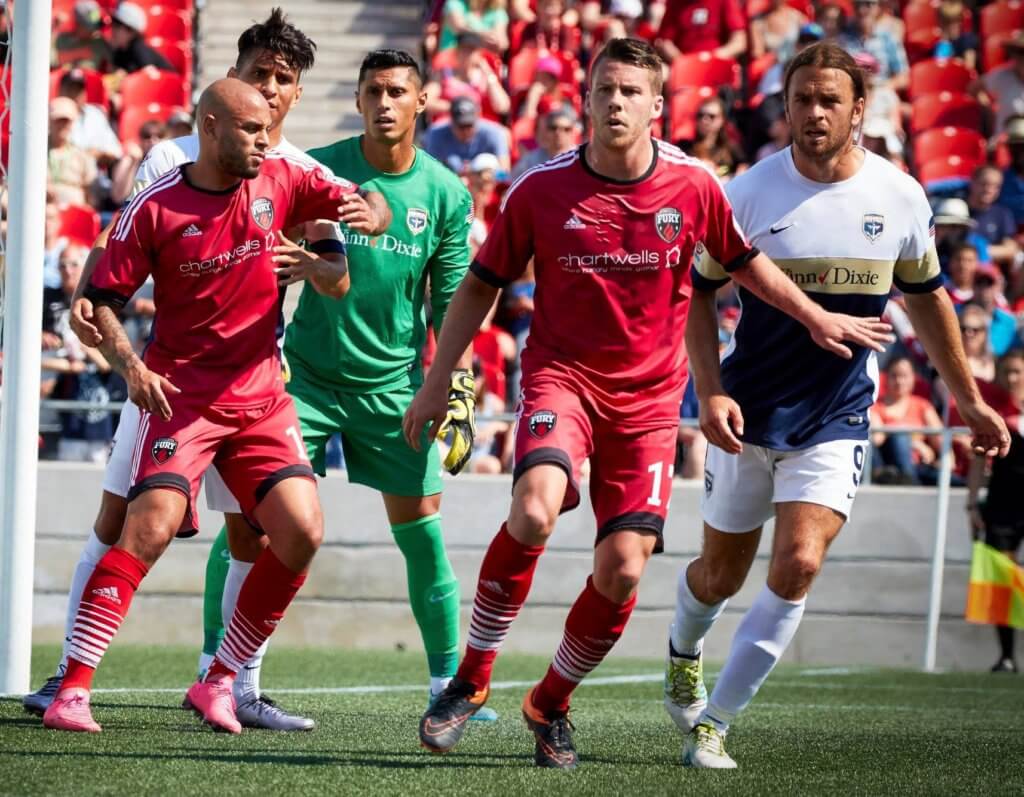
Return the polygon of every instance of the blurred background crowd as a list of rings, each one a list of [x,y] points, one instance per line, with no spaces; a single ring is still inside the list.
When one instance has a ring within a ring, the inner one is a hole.
[[[784,69],[795,53],[817,41],[832,40],[849,50],[870,78],[862,145],[917,177],[933,201],[937,248],[974,374],[992,399],[1022,402],[1021,387],[1000,383],[997,359],[1023,344],[1024,302],[1024,2],[1004,0],[985,4],[952,0],[433,0],[425,5],[422,50],[428,98],[420,145],[462,177],[474,198],[473,252],[483,243],[506,188],[524,171],[579,144],[587,135],[582,92],[586,68],[608,39],[624,35],[649,39],[665,59],[666,112],[653,132],[708,163],[724,182],[790,143],[781,92]],[[124,398],[124,385],[98,354],[82,348],[67,326],[68,304],[93,238],[131,191],[135,170],[149,148],[162,139],[191,133],[195,34],[201,16],[194,0],[54,0],[45,261],[43,396],[106,403]],[[475,342],[481,420],[473,468],[480,472],[507,472],[511,466],[509,423],[486,418],[512,412],[518,392],[518,357],[527,337],[533,306],[533,277],[529,274],[506,289]],[[880,394],[872,416],[886,425],[930,426],[959,419],[925,355],[897,293],[885,312],[898,334],[896,343],[880,359]],[[104,461],[115,418],[99,407],[93,413],[44,411],[43,456]],[[936,475],[938,439],[925,435],[876,435],[872,467],[876,481],[932,484]],[[700,476],[705,444],[698,430],[681,425],[677,474],[688,479]],[[128,309],[127,324],[140,348],[146,340],[154,310],[151,294],[141,293]],[[735,295],[726,288],[720,295],[720,344],[726,347],[741,311]],[[692,389],[681,406],[681,418],[697,417]],[[958,441],[957,474],[967,473],[966,441]],[[0,143],[7,158],[6,127]]]

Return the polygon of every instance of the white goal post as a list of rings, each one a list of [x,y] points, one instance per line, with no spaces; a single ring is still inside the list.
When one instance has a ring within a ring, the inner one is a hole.
[[[9,25],[10,35],[9,57],[3,69],[11,69],[11,95],[8,103],[11,135],[6,189],[7,213],[3,305],[3,378],[0,411],[0,694],[27,693],[30,679],[37,475],[44,238],[47,159],[51,0],[18,0],[13,5],[13,26]],[[7,1],[3,13],[12,14],[12,3]]]

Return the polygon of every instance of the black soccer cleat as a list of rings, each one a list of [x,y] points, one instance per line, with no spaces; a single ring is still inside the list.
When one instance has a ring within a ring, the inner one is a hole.
[[[479,691],[470,683],[454,678],[430,705],[420,721],[419,734],[422,746],[434,753],[446,753],[455,747],[463,735],[466,723],[485,703],[489,695],[489,686]]]
[[[535,736],[535,763],[537,767],[571,770],[577,768],[578,760],[572,733],[574,729],[567,712],[544,715],[533,705],[532,698],[535,687],[528,692],[524,700],[522,708],[524,720]]]
[[[22,702],[24,710],[29,713],[42,716],[57,694],[62,684],[63,674],[49,677],[41,688],[34,692],[24,695]]]

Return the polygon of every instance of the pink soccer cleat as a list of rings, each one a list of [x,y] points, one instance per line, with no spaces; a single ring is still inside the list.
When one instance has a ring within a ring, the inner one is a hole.
[[[102,730],[100,725],[94,721],[90,709],[90,694],[87,689],[72,687],[59,691],[43,715],[43,726],[52,729],[77,732],[97,733]]]
[[[232,689],[233,679],[225,675],[194,683],[188,691],[186,699],[191,703],[193,711],[202,717],[214,730],[240,734],[243,728],[236,717],[236,705]]]

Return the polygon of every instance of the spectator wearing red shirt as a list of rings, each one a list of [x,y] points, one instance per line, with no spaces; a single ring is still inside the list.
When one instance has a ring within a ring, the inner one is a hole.
[[[745,52],[747,46],[746,21],[742,8],[738,0],[668,0],[655,44],[665,58],[670,62],[680,55],[686,53],[711,52],[718,57],[735,58]]]
[[[945,286],[955,307],[959,307],[972,300],[974,296],[974,284],[980,263],[977,248],[966,241],[954,247],[949,260],[949,275]]]
[[[541,51],[554,52],[568,52],[575,56],[579,55],[581,39],[581,31],[577,26],[566,24],[565,16],[566,6],[565,0],[539,0],[535,19],[524,28],[520,37],[520,47],[535,46]]]
[[[877,454],[876,461],[884,466],[875,477],[878,481],[935,484],[935,466],[939,445],[938,437],[915,433],[892,434],[872,432],[872,442]],[[938,427],[942,425],[936,410],[928,400],[913,393],[915,382],[915,373],[910,358],[897,356],[887,364],[885,392],[871,408],[872,423],[876,425],[915,427]]]
[[[440,69],[437,78],[428,82],[424,89],[427,94],[426,111],[431,118],[449,113],[452,99],[462,96],[470,97],[480,107],[482,116],[495,122],[510,111],[510,100],[492,63],[483,50],[483,42],[479,35],[474,33],[460,33],[457,38],[454,65]]]

